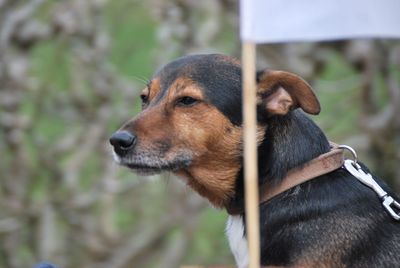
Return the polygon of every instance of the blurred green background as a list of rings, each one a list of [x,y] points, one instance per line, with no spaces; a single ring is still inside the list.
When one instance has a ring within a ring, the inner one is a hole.
[[[48,260],[64,268],[75,267],[177,267],[182,264],[234,264],[224,233],[227,213],[215,209],[171,175],[143,178],[118,167],[113,163],[108,138],[122,123],[140,111],[140,92],[153,72],[172,59],[186,54],[215,52],[228,54],[240,58],[240,43],[238,37],[237,1],[152,0],[148,1],[122,0],[115,1],[97,0],[2,0],[0,6],[0,267],[9,268],[30,267],[40,260]],[[314,118],[332,141],[352,145],[361,155],[361,159],[400,192],[400,173],[397,167],[400,161],[400,42],[391,40],[350,40],[333,42],[264,45],[259,47],[257,59],[260,68],[284,69],[299,74],[312,84],[322,104],[322,114]]]

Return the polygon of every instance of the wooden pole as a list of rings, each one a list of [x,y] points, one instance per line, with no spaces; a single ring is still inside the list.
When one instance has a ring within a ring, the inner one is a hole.
[[[258,181],[257,156],[257,148],[256,133],[257,129],[256,114],[256,70],[255,72],[256,47],[255,43],[244,41],[242,47],[243,81],[243,113],[244,157],[245,192],[246,229],[249,253],[249,268],[260,268],[260,248],[259,213],[258,206],[259,202]]]

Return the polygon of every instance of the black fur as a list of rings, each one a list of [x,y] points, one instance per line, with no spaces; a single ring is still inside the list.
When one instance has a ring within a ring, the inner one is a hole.
[[[293,265],[304,259],[320,263],[321,267],[325,263],[330,263],[334,267],[395,267],[400,265],[400,257],[398,253],[400,249],[400,223],[394,221],[384,209],[377,195],[370,189],[360,183],[344,169],[340,169],[298,186],[276,197],[260,206],[261,265],[277,265],[288,266]],[[307,117],[300,111],[296,110],[285,116],[271,116],[267,122],[267,131],[263,142],[259,147],[259,184],[269,183],[278,184],[289,170],[304,163],[329,150],[329,143],[322,131]],[[243,185],[243,171],[238,174],[236,195],[233,201],[236,205],[243,206],[244,202]],[[398,199],[381,179],[375,178],[384,189]]]
[[[400,223],[395,222],[383,208],[379,199],[373,191],[360,183],[344,169],[340,169],[312,180],[283,193],[260,206],[260,213],[262,265],[293,265],[304,259],[322,263],[327,262],[336,267],[395,267],[400,264],[400,255],[394,254],[400,250]],[[259,148],[260,158],[260,180],[266,182],[278,183],[288,170],[309,160],[327,151],[329,147],[327,140],[321,130],[309,119],[298,111],[294,111],[285,116],[278,118],[271,118],[264,142]],[[380,180],[376,178],[378,182],[386,191],[390,192],[387,186]]]
[[[261,264],[290,266],[300,263],[312,263],[320,267],[392,267],[400,266],[400,223],[394,221],[384,209],[377,195],[370,189],[360,183],[344,169],[340,169],[312,180],[283,193],[260,206],[261,248]],[[327,152],[330,148],[327,138],[317,125],[299,110],[293,111],[284,116],[271,116],[258,106],[258,121],[267,126],[264,140],[258,149],[259,184],[278,184],[290,169],[299,166],[321,154]],[[236,125],[242,125],[241,103],[241,74],[240,67],[225,60],[219,55],[196,55],[182,58],[163,69],[171,72],[160,77],[169,77],[161,82],[165,90],[180,75],[188,76],[204,87],[207,99]],[[237,176],[236,195],[230,202],[240,207],[244,205],[243,168]],[[375,178],[383,188],[397,198],[381,179]]]
[[[312,264],[316,267],[400,267],[400,223],[394,221],[384,209],[377,195],[370,189],[360,183],[344,169],[339,169],[293,188],[260,205],[261,249],[261,265],[276,265],[289,266],[299,264]],[[266,127],[266,133],[263,142],[258,148],[259,184],[278,184],[290,169],[299,166],[321,154],[329,150],[328,140],[318,126],[300,110],[294,110],[283,116],[274,116],[265,112],[262,107],[258,107],[258,122]],[[224,56],[213,54],[211,55],[198,55],[183,57],[167,65],[156,75],[160,77],[161,91],[166,91],[178,77],[187,77],[201,85],[209,102],[216,107],[234,124],[238,126],[242,125],[241,76],[241,67]],[[237,175],[236,194],[231,203],[238,207],[244,207],[243,168]],[[384,189],[398,199],[379,178],[375,178]]]

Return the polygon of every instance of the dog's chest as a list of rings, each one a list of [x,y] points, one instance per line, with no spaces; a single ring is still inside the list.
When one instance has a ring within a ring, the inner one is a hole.
[[[227,223],[226,229],[226,233],[229,242],[230,248],[235,258],[236,263],[239,268],[246,267],[248,266],[248,247],[246,238],[244,235],[244,229],[243,220],[241,216],[229,216]]]

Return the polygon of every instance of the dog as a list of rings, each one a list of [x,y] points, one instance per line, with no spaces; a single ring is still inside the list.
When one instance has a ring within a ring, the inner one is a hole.
[[[187,55],[166,65],[157,72],[142,92],[142,112],[124,124],[110,139],[114,152],[114,158],[117,163],[141,174],[149,175],[169,171],[179,176],[196,192],[210,201],[215,208],[227,209],[230,214],[226,230],[230,246],[238,267],[246,267],[248,263],[247,243],[245,238],[244,205],[242,112],[241,63],[236,59],[220,54]],[[260,220],[261,265],[268,266],[301,267],[400,267],[400,224],[391,218],[373,191],[358,181],[345,168],[339,168],[286,190],[259,204]],[[311,160],[330,151],[331,146],[324,133],[305,113],[316,115],[321,111],[319,101],[310,86],[301,78],[289,72],[269,70],[261,70],[256,73],[257,89],[257,135],[259,187],[266,185],[275,186],[280,185],[290,170],[304,165]],[[388,193],[397,198],[384,182],[374,177],[380,186]],[[369,172],[365,166],[360,163],[364,172]],[[238,211],[232,213],[232,207]]]

